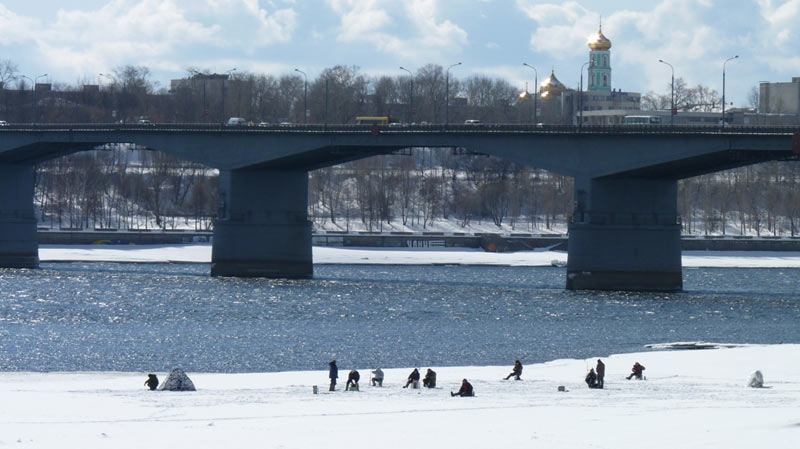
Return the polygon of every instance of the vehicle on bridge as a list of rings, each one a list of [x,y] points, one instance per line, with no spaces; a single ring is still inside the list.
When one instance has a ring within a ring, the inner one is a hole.
[[[356,124],[365,125],[387,125],[399,122],[398,120],[390,116],[360,116],[356,118]]]
[[[661,116],[655,115],[629,115],[624,117],[623,122],[624,125],[662,125],[662,120]]]
[[[247,121],[243,118],[239,117],[230,117],[227,122],[227,126],[243,126],[247,125]]]

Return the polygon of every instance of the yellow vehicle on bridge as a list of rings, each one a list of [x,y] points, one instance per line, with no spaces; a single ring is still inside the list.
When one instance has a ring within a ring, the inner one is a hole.
[[[361,125],[365,124],[370,125],[374,124],[379,125],[388,125],[392,123],[396,123],[399,121],[394,118],[390,116],[357,116],[356,119],[356,123]]]

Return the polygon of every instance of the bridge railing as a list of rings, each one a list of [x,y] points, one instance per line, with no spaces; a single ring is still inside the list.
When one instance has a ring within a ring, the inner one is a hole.
[[[475,134],[512,133],[555,134],[622,134],[671,135],[675,134],[792,135],[800,132],[800,126],[776,126],[750,125],[718,126],[696,125],[599,125],[588,126],[525,124],[417,124],[385,125],[325,124],[280,124],[231,126],[221,123],[102,124],[90,123],[54,123],[38,124],[11,124],[0,126],[0,132],[40,131],[61,132],[213,132],[240,133],[344,133],[367,134],[418,134],[423,133],[456,134],[462,133]]]
[[[575,211],[572,219],[572,223],[579,223],[603,225],[666,226],[677,225],[681,225],[681,218],[678,214],[670,213],[631,213],[619,212]]]

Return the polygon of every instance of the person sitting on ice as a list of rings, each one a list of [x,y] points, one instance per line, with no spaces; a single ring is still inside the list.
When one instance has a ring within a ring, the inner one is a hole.
[[[586,382],[588,387],[592,389],[597,388],[598,388],[597,377],[595,372],[593,368],[590,368],[590,369],[585,378],[585,382]]]
[[[360,380],[360,374],[355,370],[351,370],[349,373],[347,382],[346,383],[346,391],[359,391],[358,381]]]
[[[635,362],[632,368],[632,372],[630,375],[626,377],[627,381],[634,377],[638,380],[642,380],[643,378],[642,372],[645,370],[645,367],[637,362]]]
[[[468,379],[463,379],[461,387],[458,392],[451,392],[451,397],[457,396],[462,397],[470,397],[474,396],[474,392],[473,387],[467,380]]]
[[[436,372],[429,368],[426,373],[425,377],[423,379],[423,386],[429,388],[434,388],[436,385]]]
[[[377,368],[376,370],[372,371],[373,377],[372,375],[371,382],[374,387],[375,386],[382,386],[383,378],[384,380],[384,374],[381,368]]]
[[[408,377],[407,382],[404,386],[403,388],[406,388],[410,385],[412,385],[412,388],[418,388],[418,383],[420,379],[420,374],[417,368],[415,368]]]
[[[523,368],[521,362],[518,360],[516,360],[513,367],[512,372],[503,380],[507,380],[513,376],[517,380],[521,380],[521,378],[520,378]]]
[[[755,388],[764,388],[764,381],[762,372],[759,370],[757,370],[751,374],[748,383],[748,387]]]
[[[150,390],[154,390],[158,387],[159,383],[157,376],[154,374],[148,374],[148,379],[146,380],[144,384],[147,385]]]

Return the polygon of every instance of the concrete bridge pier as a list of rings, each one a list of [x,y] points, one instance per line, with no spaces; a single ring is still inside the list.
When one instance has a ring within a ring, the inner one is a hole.
[[[0,222],[0,268],[34,268],[39,267],[37,227],[33,205],[34,189],[34,167],[29,165],[0,164]]]
[[[310,278],[312,274],[311,224],[307,216],[308,175],[306,171],[239,169],[237,170],[221,170],[219,184],[219,211],[213,235],[211,276],[286,278]]]
[[[574,290],[678,291],[682,289],[682,276],[680,242],[680,227],[677,216],[677,181],[668,179],[605,178],[575,179],[575,207],[573,219],[569,226],[568,257],[566,289]]]

